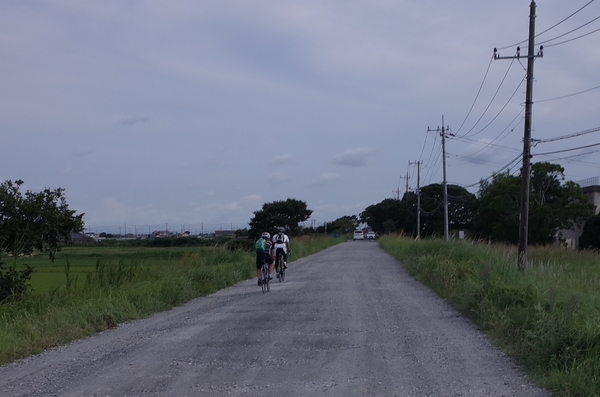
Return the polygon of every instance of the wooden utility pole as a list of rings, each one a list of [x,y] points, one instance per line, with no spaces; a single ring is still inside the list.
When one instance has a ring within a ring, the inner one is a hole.
[[[444,236],[445,240],[449,240],[449,233],[448,222],[449,224],[448,215],[448,200],[447,189],[446,166],[446,153],[445,148],[446,134],[450,127],[444,127],[444,116],[442,116],[442,128],[438,127],[435,131],[428,128],[428,132],[436,132],[441,134],[442,140],[442,146],[443,168],[443,195],[444,217]]]
[[[522,183],[520,210],[519,241],[518,252],[518,267],[520,271],[524,271],[527,260],[528,232],[529,203],[530,187],[531,151],[531,137],[533,85],[533,74],[535,58],[543,57],[543,46],[540,46],[540,50],[536,56],[534,51],[536,3],[532,0],[530,6],[530,14],[527,62],[525,112],[523,147],[522,167],[521,171]],[[521,59],[520,47],[517,47],[517,55],[512,57],[500,57],[495,48],[494,50],[494,59]]]
[[[422,164],[422,161],[410,162],[409,160],[409,165],[414,164],[418,165],[417,166],[417,187],[416,191],[417,197],[417,239],[420,239],[420,217],[421,213],[420,204],[420,164]]]

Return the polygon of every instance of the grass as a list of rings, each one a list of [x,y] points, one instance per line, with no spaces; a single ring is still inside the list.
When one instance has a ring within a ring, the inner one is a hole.
[[[19,301],[0,305],[0,364],[4,364],[115,326],[122,322],[146,317],[151,314],[174,307],[194,298],[212,293],[255,275],[254,253],[244,251],[230,251],[221,246],[213,247],[136,248],[130,247],[75,247],[64,249],[53,263],[42,257],[18,259],[23,263],[28,263],[36,268],[32,281],[35,291]],[[307,256],[344,240],[325,237],[303,237],[292,240],[292,259]]]
[[[380,238],[380,245],[393,256],[400,260],[411,275],[431,288],[471,319],[505,351],[521,363],[536,382],[559,396],[600,396],[600,386],[600,255],[589,252],[576,252],[556,247],[530,247],[528,251],[528,265],[523,274],[517,270],[517,254],[516,247],[451,241],[433,240],[416,241],[390,236]]]

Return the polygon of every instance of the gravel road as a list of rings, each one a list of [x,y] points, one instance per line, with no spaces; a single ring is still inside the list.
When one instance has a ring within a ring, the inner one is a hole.
[[[341,244],[309,257],[292,262],[284,283],[273,282],[270,293],[262,294],[255,280],[242,282],[212,295],[194,300],[182,306],[140,321],[131,322],[91,337],[0,368],[0,396],[87,396],[277,396],[512,396],[535,397],[550,396],[546,392],[531,385],[517,366],[491,345],[477,329],[426,288],[416,282],[374,242],[356,241]]]

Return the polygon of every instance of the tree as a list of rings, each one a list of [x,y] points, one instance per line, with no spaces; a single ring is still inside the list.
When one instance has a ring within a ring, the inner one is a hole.
[[[553,242],[558,231],[562,229],[571,229],[593,215],[593,206],[578,185],[570,181],[563,183],[564,177],[564,170],[560,165],[545,162],[532,164],[530,180],[530,194],[528,232],[528,240],[530,244],[535,245],[548,244]],[[518,243],[521,185],[521,178],[517,176],[512,176],[507,173],[501,173],[494,176],[491,182],[481,181],[479,195],[479,206],[474,223],[476,233],[482,237],[486,237],[514,244]]]
[[[361,221],[368,224],[375,232],[381,234],[399,231],[411,235],[416,235],[417,227],[417,195],[413,192],[404,193],[402,200],[384,199],[381,203],[369,206],[360,215]],[[444,234],[443,196],[443,184],[431,184],[420,189],[421,197],[421,235],[426,236]],[[454,229],[471,229],[477,201],[476,196],[465,189],[456,185],[447,185],[449,201],[448,205],[449,219],[449,228]]]
[[[579,247],[582,249],[593,249],[600,250],[600,213],[588,219],[585,223],[582,234],[579,239]]]
[[[421,235],[425,236],[438,235],[444,235],[444,216],[443,199],[444,193],[443,184],[438,183],[425,186],[421,188]],[[473,220],[477,206],[477,199],[475,195],[469,192],[464,188],[457,185],[447,184],[448,206],[448,224],[449,230],[466,229],[471,230],[473,227]]]
[[[359,222],[358,218],[355,214],[351,216],[344,216],[335,220],[331,222],[326,223],[326,229],[327,233],[332,233],[341,234],[350,233],[355,230],[358,226]]]
[[[25,286],[29,279],[32,269],[26,265],[26,270],[16,271],[16,264],[18,256],[22,254],[31,254],[35,250],[46,253],[54,260],[56,252],[60,251],[62,243],[70,240],[70,232],[83,230],[83,214],[75,215],[75,211],[69,209],[64,196],[64,189],[60,188],[54,190],[46,189],[40,192],[27,191],[24,195],[19,189],[24,182],[20,180],[14,182],[8,180],[0,184],[0,295],[0,301],[16,298],[26,290]],[[6,271],[1,257],[5,254],[12,254],[13,262]]]
[[[300,230],[299,223],[309,219],[313,211],[307,208],[306,202],[289,198],[284,201],[275,201],[271,203],[267,203],[263,204],[262,209],[254,212],[254,216],[249,223],[250,227],[248,233],[249,237],[256,238],[263,232],[267,231],[273,233],[277,227],[283,227],[287,230],[289,234],[299,234]]]
[[[377,234],[384,234],[396,231],[397,230],[403,230],[409,213],[407,202],[403,200],[389,199],[385,199],[381,202],[367,207],[360,215],[360,221],[370,226]]]

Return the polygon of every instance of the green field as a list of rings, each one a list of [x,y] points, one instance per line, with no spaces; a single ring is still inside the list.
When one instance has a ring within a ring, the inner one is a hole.
[[[108,247],[104,246],[80,247],[65,247],[57,254],[54,263],[45,254],[39,254],[33,257],[19,258],[18,263],[21,267],[27,264],[34,267],[36,271],[32,274],[31,283],[34,295],[43,294],[54,291],[64,289],[67,283],[67,275],[73,280],[73,287],[83,286],[87,275],[94,272],[98,264],[109,266],[120,263],[145,267],[155,268],[159,270],[190,255],[210,255],[210,252],[216,250],[212,247],[179,247],[165,248],[143,247]]]
[[[35,268],[31,281],[34,291],[17,301],[0,304],[0,365],[92,334],[115,326],[125,321],[142,318],[154,313],[174,307],[194,298],[208,294],[255,276],[255,254],[249,251],[228,249],[226,245],[217,244],[209,247],[181,247],[161,248],[139,247],[66,247],[58,254],[54,263],[42,255],[18,259],[18,266],[30,265]],[[292,240],[292,260],[309,255],[346,240],[343,238],[316,237],[305,237]]]

